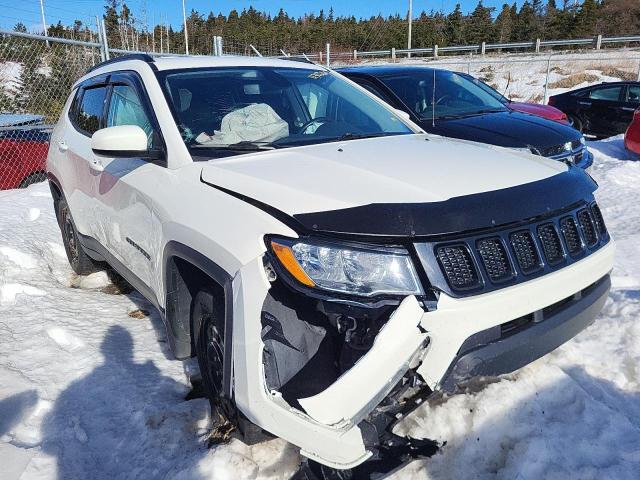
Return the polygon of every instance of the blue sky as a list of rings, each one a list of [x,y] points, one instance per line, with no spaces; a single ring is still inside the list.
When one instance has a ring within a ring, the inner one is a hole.
[[[307,0],[186,0],[187,10],[193,9],[207,13],[212,10],[216,13],[220,11],[226,14],[233,9],[241,10],[252,5],[257,9],[275,14],[282,6],[291,16],[298,17],[307,12],[318,12],[322,8],[327,12],[332,5],[336,15],[354,15],[358,17],[368,17],[381,13],[385,15],[397,13],[406,14],[408,0],[339,0],[329,1]],[[47,23],[54,23],[59,19],[69,25],[76,17],[86,22],[90,19],[94,19],[96,14],[103,14],[104,0],[44,0]],[[32,28],[41,23],[39,0],[23,0],[16,4],[15,0],[0,0],[0,25],[6,28],[20,21]],[[161,15],[175,25],[180,24],[182,17],[181,0],[128,0],[127,3],[138,18],[142,18],[142,9],[145,3],[149,22],[154,15],[158,24]],[[453,9],[458,0],[414,0],[414,10],[416,14],[423,10],[441,10],[448,12]],[[477,5],[477,0],[459,0],[465,13],[471,10]],[[484,0],[484,5],[499,8],[505,0]],[[520,6],[524,0],[516,0]]]

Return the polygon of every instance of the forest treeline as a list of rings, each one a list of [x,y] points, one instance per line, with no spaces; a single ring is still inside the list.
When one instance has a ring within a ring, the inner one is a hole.
[[[486,6],[479,0],[474,10],[464,15],[459,4],[449,14],[434,10],[417,12],[413,22],[413,47],[421,47],[478,44],[482,42],[510,42],[552,39],[584,38],[597,35],[612,36],[640,34],[640,0],[527,0],[518,8],[516,3],[506,3],[498,10]],[[187,19],[188,34],[191,53],[211,54],[213,35],[221,35],[230,49],[252,44],[266,50],[298,52],[316,52],[324,48],[325,43],[330,42],[334,50],[364,50],[404,48],[407,42],[407,15],[377,16],[366,18],[334,15],[332,8],[293,19],[282,8],[275,17],[251,7],[242,11],[232,10],[228,15],[191,11]],[[184,30],[158,24],[151,28],[153,22],[144,11],[135,14],[124,0],[108,0],[105,5],[104,16],[110,47],[117,48],[178,52],[184,52]],[[78,20],[72,25],[54,24],[49,30],[49,35],[79,38],[90,38],[89,28]]]

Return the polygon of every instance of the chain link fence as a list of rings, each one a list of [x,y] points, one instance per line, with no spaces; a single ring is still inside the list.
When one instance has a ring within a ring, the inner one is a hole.
[[[58,41],[20,37],[13,35],[0,35],[0,189],[23,187],[43,180],[50,133],[60,114],[75,80],[85,73],[90,67],[100,61],[100,53],[97,47],[70,40]]]

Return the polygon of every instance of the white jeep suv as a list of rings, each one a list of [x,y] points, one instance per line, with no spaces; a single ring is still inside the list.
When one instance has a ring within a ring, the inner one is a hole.
[[[509,373],[554,349],[593,322],[608,295],[614,248],[593,195],[597,185],[585,172],[550,159],[426,134],[391,107],[337,73],[309,63],[251,58],[162,58],[134,55],[99,64],[75,85],[52,136],[48,160],[48,176],[69,261],[77,274],[88,274],[107,262],[161,312],[176,359],[198,356],[204,387],[218,419],[244,432],[253,424],[298,446],[304,456],[334,468],[349,469],[412,442],[391,433],[394,423],[434,390],[453,392],[473,376]]]

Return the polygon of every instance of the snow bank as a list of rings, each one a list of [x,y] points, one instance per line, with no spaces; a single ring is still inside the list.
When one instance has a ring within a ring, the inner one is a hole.
[[[172,360],[159,314],[137,294],[111,296],[104,273],[78,280],[68,267],[46,185],[40,183],[25,190],[0,192],[0,389],[0,462],[2,479],[94,479],[167,478],[190,479],[289,478],[300,459],[294,447],[278,439],[251,446],[236,440],[213,449],[206,449],[207,401],[184,399],[189,390],[182,363]],[[393,478],[504,478],[508,479],[587,478],[637,479],[640,466],[640,224],[640,165],[622,146],[622,138],[590,143],[596,157],[592,173],[601,185],[599,199],[606,221],[619,246],[611,296],[595,324],[556,352],[513,374],[479,384],[472,392],[446,399],[435,397],[400,425],[400,432],[447,441],[440,453],[427,461],[416,461],[395,474]],[[127,313],[140,309],[151,312],[149,318],[132,318]]]

